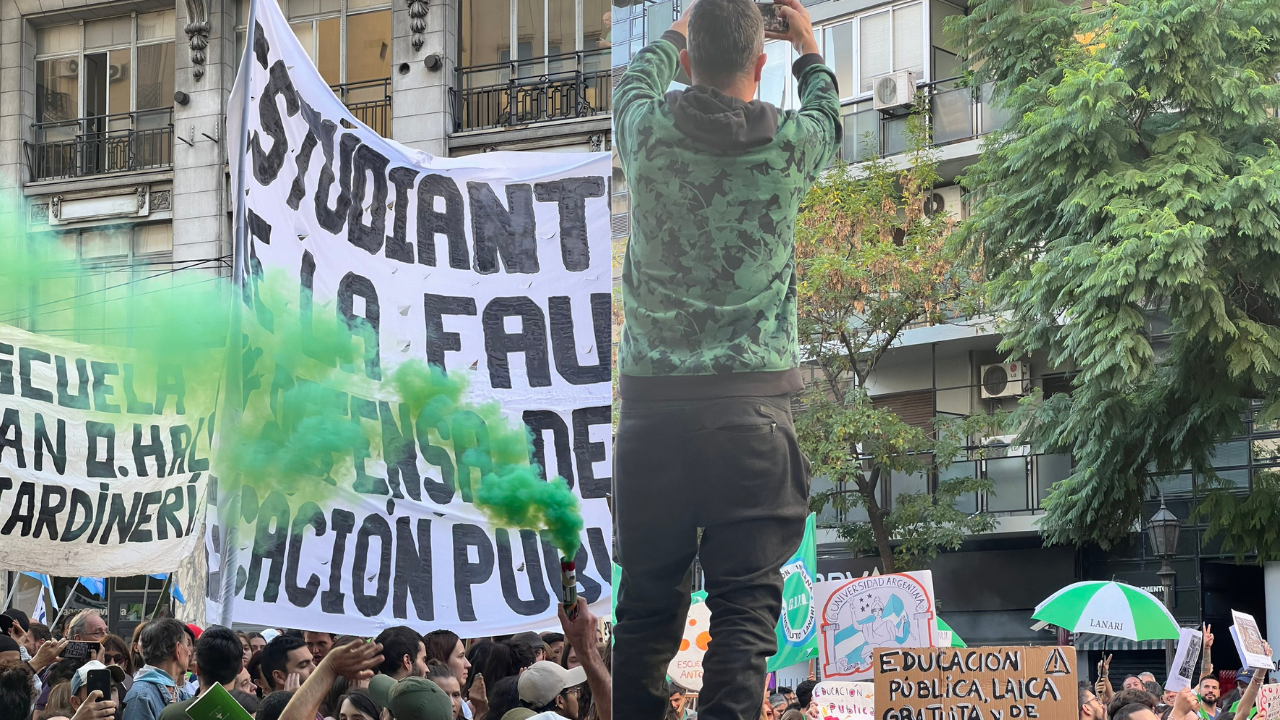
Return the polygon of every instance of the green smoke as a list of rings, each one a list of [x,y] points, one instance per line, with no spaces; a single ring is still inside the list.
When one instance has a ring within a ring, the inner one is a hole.
[[[531,458],[529,429],[507,418],[496,403],[478,404],[467,401],[465,376],[415,361],[402,363],[381,383],[364,377],[365,347],[377,341],[366,326],[347,327],[332,304],[315,303],[298,281],[277,270],[259,275],[241,289],[219,274],[222,259],[192,270],[180,263],[143,266],[82,261],[60,233],[14,233],[0,238],[0,322],[99,346],[131,348],[138,366],[179,367],[185,377],[188,407],[212,410],[218,397],[221,417],[238,417],[236,423],[219,422],[219,446],[212,463],[224,494],[236,492],[241,484],[254,487],[261,499],[274,490],[286,494],[295,508],[310,500],[325,509],[351,485],[355,453],[393,463],[415,438],[454,449],[457,489],[497,526],[544,531],[554,546],[570,558],[577,554],[583,525],[578,502],[562,478],[543,481]],[[383,437],[383,421],[357,417],[351,411],[352,398],[408,407],[408,414],[395,414],[400,436]],[[128,248],[131,229],[92,235],[98,246]],[[227,398],[228,352],[235,351],[230,365],[240,369],[240,398]],[[226,346],[235,311],[241,312],[242,331],[233,351]]]

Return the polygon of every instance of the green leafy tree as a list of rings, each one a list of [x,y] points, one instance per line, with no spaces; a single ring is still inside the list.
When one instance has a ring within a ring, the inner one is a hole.
[[[970,13],[952,26],[965,41],[965,58],[980,82],[991,81],[1016,121],[989,139],[979,162],[970,169],[965,182],[983,198],[953,239],[983,271],[992,303],[1005,311],[1003,350],[1014,354],[1043,349],[1054,366],[1075,368],[1074,392],[1027,404],[1024,437],[1047,449],[1071,452],[1078,465],[1050,494],[1041,528],[1047,542],[1108,546],[1127,537],[1139,519],[1149,471],[1176,471],[1186,466],[1211,478],[1213,446],[1243,429],[1243,417],[1258,410],[1264,423],[1280,413],[1280,125],[1273,110],[1280,105],[1280,5],[1273,0],[1169,0],[1100,4],[1087,11],[1059,0],[973,0]],[[1216,494],[1205,507],[1213,528],[1243,547],[1265,532],[1248,506]],[[1280,483],[1263,480],[1254,491],[1268,496],[1251,507],[1277,507]],[[1271,541],[1267,555],[1280,558],[1280,544]]]
[[[820,369],[823,377],[806,396],[806,409],[796,417],[801,446],[813,464],[812,473],[838,484],[836,490],[814,494],[813,509],[866,510],[867,522],[842,522],[836,529],[855,551],[878,553],[886,572],[921,567],[944,549],[957,549],[967,534],[988,531],[994,523],[989,516],[956,510],[957,497],[989,487],[987,482],[968,477],[940,482],[934,493],[903,493],[887,508],[880,500],[883,481],[893,472],[918,473],[949,465],[976,426],[993,420],[982,416],[955,423],[942,423],[934,433],[908,424],[890,410],[875,407],[866,391],[877,366],[906,329],[919,323],[938,323],[973,311],[976,285],[955,259],[945,240],[954,221],[925,211],[937,176],[937,163],[921,113],[908,120],[910,147],[903,168],[883,159],[831,171],[815,185],[806,199],[796,230],[798,328],[803,355]]]

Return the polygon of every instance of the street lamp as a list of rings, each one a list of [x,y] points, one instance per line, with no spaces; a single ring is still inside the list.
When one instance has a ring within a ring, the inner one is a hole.
[[[1147,527],[1153,551],[1161,561],[1161,567],[1157,574],[1162,584],[1165,606],[1172,611],[1173,605],[1174,582],[1177,574],[1171,567],[1170,561],[1176,553],[1180,529],[1180,522],[1176,516],[1168,510],[1161,494],[1161,504],[1159,509],[1150,519]],[[1166,666],[1171,668],[1175,649],[1175,640],[1165,640]]]

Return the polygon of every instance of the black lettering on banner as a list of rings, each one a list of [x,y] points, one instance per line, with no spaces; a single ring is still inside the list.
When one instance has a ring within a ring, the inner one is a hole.
[[[294,210],[298,210],[301,202],[306,194],[306,178],[316,145],[321,146],[327,162],[332,161],[333,139],[337,130],[337,123],[323,119],[304,99],[301,103],[302,117],[309,128],[295,161],[297,172],[286,201],[287,205]]]
[[[606,447],[604,441],[591,441],[589,431],[592,425],[610,425],[612,421],[611,409],[609,405],[575,409],[572,414],[575,453],[580,484],[579,490],[583,499],[593,499],[606,497],[611,485],[611,477],[596,478],[592,464],[606,460]]]
[[[114,393],[114,388],[107,384],[106,377],[112,375],[119,376],[119,367],[117,363],[104,363],[96,361],[90,361],[93,374],[93,387],[94,409],[99,412],[118,413],[122,410],[120,406],[109,402],[108,397]]]
[[[194,528],[196,519],[195,511],[196,507],[196,492],[201,473],[197,472],[190,477],[186,486],[187,498],[187,522],[184,534],[189,535]]]
[[[185,456],[192,447],[192,432],[188,425],[180,424],[170,427],[170,440],[173,454],[167,472],[171,475],[178,473],[185,473]]]
[[[367,473],[365,463],[371,458],[369,433],[357,431],[357,438],[353,447],[353,460],[356,477],[351,488],[357,493],[377,495],[389,495],[390,491],[385,478]],[[350,399],[350,421],[358,427],[362,418],[378,422],[377,406],[374,401],[352,395]],[[395,497],[398,499],[403,498],[397,486]]]
[[[334,533],[334,544],[330,564],[329,587],[321,593],[321,608],[324,613],[344,615],[345,595],[341,590],[342,584],[341,574],[345,553],[346,538],[354,528],[355,517],[352,512],[340,509],[334,509],[330,523]]]
[[[205,419],[200,417],[198,424],[195,437],[187,453],[187,459],[186,463],[188,472],[198,473],[209,470],[210,462],[208,458],[200,458],[196,456],[196,452],[200,433],[205,424]],[[208,427],[209,429],[209,443],[212,444],[212,439],[216,412],[210,415]]]
[[[247,209],[247,228],[250,242],[248,243],[250,252],[248,272],[250,282],[244,284],[245,301],[248,305],[252,293],[252,306],[259,324],[268,332],[274,332],[274,314],[263,301],[260,286],[264,273],[262,264],[257,255],[255,240],[270,245],[272,226],[251,209]]]
[[[515,352],[524,352],[528,380],[530,387],[549,387],[551,383],[547,350],[547,334],[544,314],[539,306],[526,296],[498,297],[490,301],[483,311],[482,320],[491,386],[496,389],[508,389],[512,387],[509,367],[508,354]],[[521,330],[517,333],[506,332],[504,319],[509,316],[521,318]]]
[[[88,365],[84,359],[76,358],[75,363],[79,391],[73,395],[68,393],[69,383],[66,360],[63,356],[55,356],[54,360],[57,376],[57,401],[60,406],[79,409],[90,409]],[[131,369],[131,365],[126,365],[126,371]]]
[[[611,380],[612,324],[611,310],[612,296],[608,293],[592,293],[590,297],[594,338],[594,351],[598,357],[595,365],[580,365],[577,358],[577,350],[570,298],[566,296],[554,296],[549,298],[551,343],[557,371],[569,384],[580,385],[607,382]]]
[[[545,448],[544,432],[551,430],[557,463],[557,474],[565,480],[571,489],[574,485],[574,477],[570,435],[568,427],[558,413],[548,410],[526,410],[523,414],[523,421],[532,433],[532,451],[531,462],[538,466],[540,474],[544,480],[548,477]]]
[[[0,461],[3,461],[6,448],[13,449],[19,468],[26,468],[25,452],[22,440],[22,431],[19,412],[16,408],[5,408],[2,419],[0,419]]]
[[[172,528],[175,539],[184,536],[183,525],[177,514],[184,506],[184,496],[182,487],[171,487],[164,491],[163,499],[157,512],[156,525],[156,536],[158,540],[167,540],[169,536],[169,529]]]
[[[407,222],[409,211],[408,193],[411,189],[419,171],[408,167],[394,167],[387,176],[394,189],[395,195],[393,207],[392,233],[385,238],[386,258],[409,264],[414,263],[414,250],[412,245],[407,242]]]
[[[116,434],[114,424],[91,421],[85,421],[87,449],[86,467],[87,476],[91,478],[117,478],[115,463],[115,444]],[[105,440],[105,459],[99,459],[98,440]]]
[[[352,572],[353,599],[358,610],[366,617],[372,617],[378,615],[386,605],[389,595],[391,575],[392,537],[390,526],[385,518],[375,513],[367,516],[358,533]],[[377,537],[380,545],[375,593],[371,595],[365,592],[366,580],[374,580],[372,576],[366,578],[367,566],[369,558],[369,545],[371,537]]]
[[[311,605],[320,587],[320,578],[314,574],[310,575],[305,586],[299,586],[298,577],[302,548],[306,527],[310,525],[314,530],[315,538],[325,535],[327,523],[324,514],[315,502],[306,502],[299,509],[292,522],[290,534],[285,580],[286,595],[290,603],[297,607],[306,607]]]
[[[444,331],[443,315],[476,315],[477,311],[475,299],[470,297],[444,296],[424,293],[425,339],[426,356],[429,364],[439,366],[442,371],[446,370],[445,353],[449,351],[459,351],[461,347],[461,334]]]
[[[128,541],[132,543],[141,543],[152,542],[152,531],[145,528],[153,519],[150,508],[160,504],[162,491],[152,491],[142,494],[142,499],[137,520],[133,530],[130,535]]]
[[[355,149],[360,143],[358,136],[344,132],[339,141],[339,193],[332,210],[328,204],[330,189],[335,179],[333,168],[333,149],[332,140],[322,143],[325,156],[325,162],[321,169],[314,198],[317,221],[323,229],[335,235],[339,234],[345,225],[352,201],[350,184],[352,169],[352,157]]]
[[[477,620],[473,602],[472,586],[485,583],[491,578],[494,567],[494,549],[483,529],[475,525],[460,523],[452,527],[453,544],[455,596],[459,619],[465,622],[473,622]],[[477,549],[477,562],[472,562],[469,557],[472,546]]]
[[[106,509],[108,501],[110,485],[104,482],[99,484],[99,492],[98,497],[92,530],[86,542],[92,543],[95,542],[105,516]]]
[[[181,366],[170,364],[163,364],[157,367],[157,387],[154,414],[164,414],[167,403],[170,396],[175,397],[175,414],[180,415],[185,415],[185,379]]]
[[[43,489],[39,511],[35,523],[33,538],[38,540],[42,535],[42,531],[47,531],[50,540],[58,540],[57,516],[65,509],[67,500],[66,489],[60,486],[50,484],[46,484]]]
[[[93,505],[90,496],[84,491],[77,489],[72,489],[68,517],[59,541],[66,543],[79,539],[89,528],[93,520]],[[81,514],[84,520],[77,526],[77,520],[81,520]]]
[[[267,69],[268,65],[268,60],[269,44],[265,37],[263,29],[260,23],[255,22],[255,30],[253,42],[253,48],[255,56],[263,69]]]
[[[418,263],[436,267],[436,254],[435,235],[442,234],[446,237],[450,268],[465,270],[471,269],[465,232],[463,198],[454,178],[439,174],[427,174],[418,186],[417,231]],[[444,211],[436,211],[435,198],[443,198],[445,205]]]
[[[408,403],[399,403],[400,422],[398,426],[388,402],[377,402],[377,408],[381,425],[382,455],[387,467],[387,482],[396,498],[405,497],[401,493],[401,476],[404,481],[404,488],[410,498],[416,501],[421,501],[421,482],[417,467],[417,456],[410,410]]]
[[[421,410],[415,424],[417,438],[424,460],[429,464],[439,468],[441,472],[441,481],[436,480],[427,475],[422,480],[425,491],[431,501],[445,506],[453,499],[455,492],[455,468],[449,452],[443,447],[431,444],[428,430],[432,428],[431,418],[434,411],[428,407]],[[448,441],[451,436],[447,422],[441,421],[434,426],[443,441]]]
[[[146,459],[149,457],[154,459],[156,466],[156,475],[161,478],[165,477],[166,459],[165,449],[161,440],[160,427],[156,425],[150,425],[150,443],[144,443],[142,439],[142,425],[135,423],[133,427],[133,445],[132,452],[135,463],[135,469],[139,477],[149,477]]]
[[[434,621],[433,572],[431,549],[431,522],[429,518],[418,518],[417,523],[417,540],[415,544],[410,517],[399,517],[396,522],[396,551],[395,578],[393,586],[393,613],[396,618],[407,619],[406,598],[412,597],[417,620]]]
[[[125,544],[132,533],[138,519],[138,513],[142,499],[142,493],[134,492],[132,506],[126,511],[123,493],[112,493],[109,512],[106,519],[106,525],[99,539],[99,544],[106,545],[110,538],[113,526],[118,537],[118,544]]]
[[[45,451],[49,453],[53,463],[55,471],[60,475],[64,475],[67,461],[66,442],[66,421],[62,418],[56,419],[56,443],[49,438],[43,415],[35,412],[35,453],[34,470],[43,471]],[[0,455],[4,451],[0,447]]]
[[[539,272],[535,219],[532,190],[530,184],[512,184],[506,186],[507,207],[504,207],[488,183],[471,181],[467,183],[475,251],[475,271],[481,274],[497,273],[499,255],[507,273],[533,274]]]
[[[368,145],[361,145],[355,150],[352,185],[352,197],[347,238],[352,245],[364,249],[372,255],[378,253],[383,248],[386,220],[388,187],[386,173],[390,160]],[[365,212],[364,205],[366,186],[370,172],[373,178],[373,190],[369,208],[370,223],[366,226],[363,221]]]
[[[41,362],[50,365],[51,357],[48,353],[27,347],[21,347],[18,352],[19,357],[21,397],[49,403],[53,403],[53,394],[49,391],[33,386],[31,362]]]
[[[255,130],[248,139],[252,156],[254,177],[262,186],[270,185],[277,177],[283,165],[288,149],[288,141],[277,103],[277,96],[284,96],[287,114],[291,117],[299,112],[298,98],[283,60],[275,60],[269,71],[269,79],[259,99],[259,117],[261,128],[273,140],[270,152],[263,152],[259,133]]]
[[[257,510],[255,535],[244,598],[254,602],[259,587],[264,560],[270,562],[267,583],[262,596],[263,602],[277,602],[281,577],[284,568],[290,522],[290,510],[287,499],[278,491],[271,491]]]
[[[301,331],[301,344],[303,353],[312,359],[324,365],[331,367],[335,365],[335,360],[326,353],[320,350],[313,331],[313,298],[314,278],[316,270],[316,262],[311,252],[304,250],[301,262],[300,276],[299,312]]]
[[[585,199],[605,196],[605,180],[599,176],[568,178],[550,182],[534,184],[534,189],[537,201],[558,203],[562,260],[566,269],[570,271],[584,271],[590,266],[590,259],[585,208]]]
[[[470,410],[464,410],[455,414],[452,421],[451,430],[456,466],[456,481],[464,502],[472,503],[472,469],[477,470],[476,481],[481,481],[483,477],[492,471],[492,458],[490,450],[490,440],[486,424],[480,416]]]
[[[496,541],[500,582],[504,599],[509,607],[518,614],[525,616],[537,615],[547,609],[550,604],[550,596],[542,580],[542,569],[539,554],[539,542],[537,533],[529,530],[519,531],[522,544],[524,561],[523,566],[528,577],[532,595],[530,601],[520,598],[516,581],[515,568],[509,532],[504,529],[496,529]]]
[[[600,577],[611,579],[613,570],[609,546],[605,542],[603,530],[597,527],[588,527],[586,531],[591,554],[595,561],[595,566]]]
[[[0,394],[12,395],[14,391],[13,362],[11,359],[0,360]],[[13,346],[5,343],[0,343],[0,354],[8,356],[12,356],[14,350]]]
[[[134,388],[134,367],[132,363],[123,363],[123,390],[126,400],[126,412],[130,414],[152,414],[154,410],[152,403],[139,401]],[[79,371],[83,383],[87,381],[87,374],[83,371]],[[84,391],[86,403],[88,398]],[[79,363],[76,368],[79,370]]]
[[[376,380],[381,380],[379,337],[380,331],[380,308],[377,294],[372,282],[368,278],[349,271],[341,280],[337,289],[338,303],[338,310],[348,329],[363,339],[365,373],[367,377]],[[364,317],[354,314],[354,299],[357,295],[364,300]]]
[[[0,530],[0,534],[11,535],[17,525],[21,524],[20,536],[25,537],[30,536],[35,513],[35,484],[28,481],[22,481],[19,485],[15,495],[12,509],[8,520]],[[4,478],[5,482],[9,482],[9,478]]]

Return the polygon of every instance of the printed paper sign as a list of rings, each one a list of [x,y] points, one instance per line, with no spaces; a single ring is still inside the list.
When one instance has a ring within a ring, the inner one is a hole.
[[[667,673],[673,681],[682,687],[696,692],[701,690],[703,679],[703,658],[711,639],[710,632],[710,610],[705,602],[697,602],[690,606],[684,633],[679,650],[669,665]]]
[[[1172,664],[1173,671],[1169,676],[1165,684],[1165,689],[1174,692],[1178,692],[1195,684],[1196,673],[1203,640],[1202,632],[1198,629],[1180,628],[1179,643]]]
[[[820,720],[870,720],[875,716],[874,699],[874,684],[869,682],[822,681],[813,688],[812,700],[818,707]]]
[[[866,680],[872,678],[874,651],[878,648],[934,646],[935,612],[931,571],[870,576],[849,581],[830,581],[816,584],[814,590],[821,636],[820,649],[822,677],[849,680]]]
[[[1232,630],[1243,665],[1250,668],[1270,670],[1274,667],[1273,660],[1266,651],[1263,639],[1256,622],[1252,615],[1232,610],[1233,623]]]
[[[195,549],[203,516],[212,436],[211,415],[217,399],[187,382],[180,367],[146,367],[127,349],[89,346],[0,324],[0,566],[9,570],[104,577],[171,571]]]
[[[1075,648],[1068,646],[1038,647],[928,648],[879,649],[875,651],[874,697],[875,717],[881,720],[916,720],[934,718],[950,720],[1076,720],[1078,709]]]
[[[484,476],[487,429],[479,417],[460,424],[423,421],[389,392],[393,370],[410,359],[430,363],[468,381],[471,404],[495,403],[506,420],[533,430],[532,462],[565,479],[580,502],[585,525],[576,561],[580,595],[601,615],[610,609],[612,527],[606,498],[611,486],[611,258],[608,183],[611,172],[609,153],[485,153],[463,158],[434,157],[380,137],[352,115],[317,72],[275,3],[255,2],[256,19],[229,111],[229,137],[239,138],[246,104],[248,146],[231,151],[232,175],[246,182],[234,195],[244,206],[248,238],[241,254],[245,292],[246,358],[257,386],[246,386],[248,408],[265,413],[283,385],[318,381],[313,377],[282,375],[269,358],[252,355],[258,334],[275,331],[258,287],[278,271],[314,292],[299,307],[369,329],[373,337],[333,391],[337,410],[361,426],[371,441],[333,466],[334,489],[322,507],[260,487],[247,487],[241,520],[234,618],[246,623],[373,636],[386,626],[407,625],[421,631],[444,628],[470,638],[557,627],[556,602],[561,593],[558,553],[539,532],[495,529],[473,503],[472,486]],[[220,567],[217,519],[212,513],[207,544],[211,569]],[[211,571],[207,612],[216,619],[221,578]]]
[[[1259,690],[1257,701],[1258,713],[1253,720],[1280,720],[1280,684],[1265,684]]]

